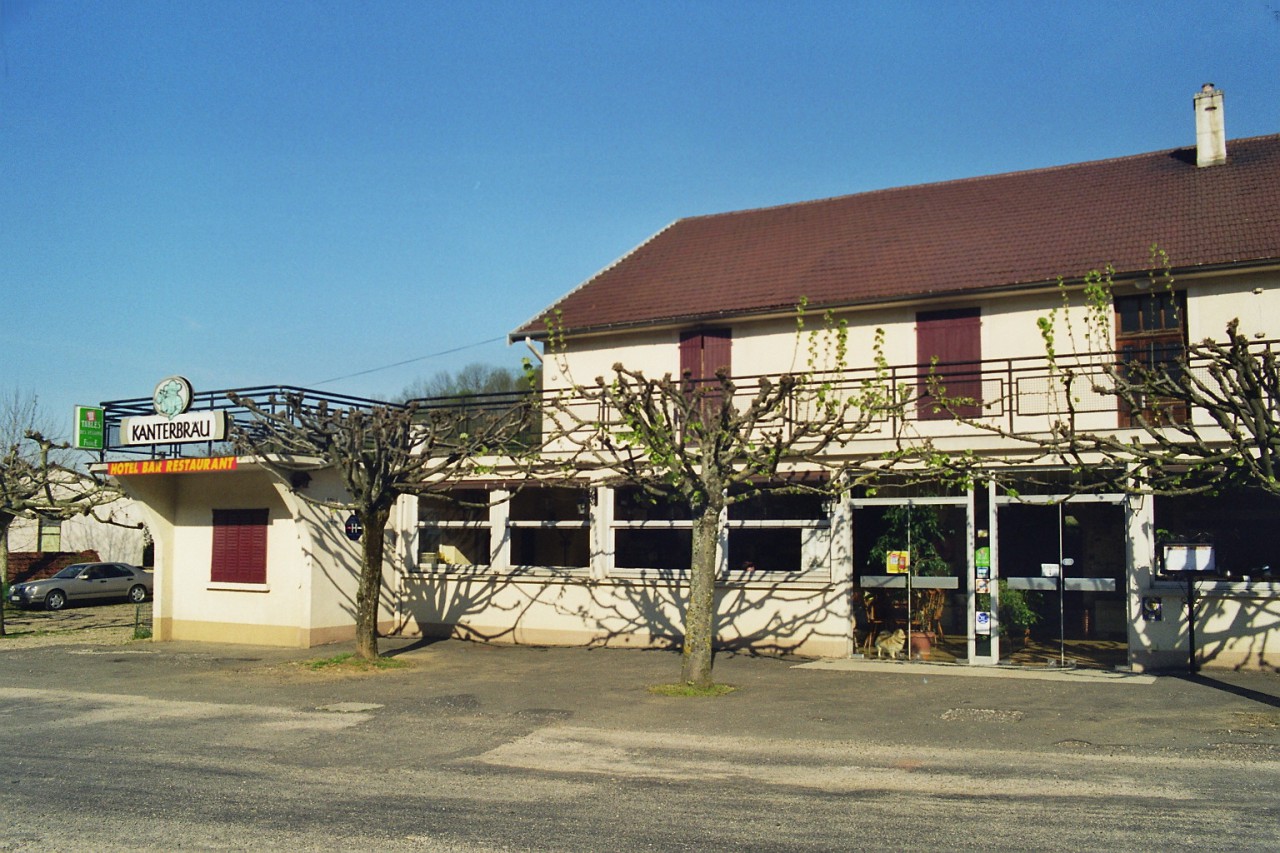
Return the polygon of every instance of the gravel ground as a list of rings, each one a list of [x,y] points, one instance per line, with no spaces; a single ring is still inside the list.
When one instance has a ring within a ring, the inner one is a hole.
[[[140,606],[129,603],[70,607],[58,612],[4,608],[5,635],[0,637],[0,652],[46,646],[82,643],[116,645],[133,642],[135,623],[151,629],[152,603],[147,602]]]

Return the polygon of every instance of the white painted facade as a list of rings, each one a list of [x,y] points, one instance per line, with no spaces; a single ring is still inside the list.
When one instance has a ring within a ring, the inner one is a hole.
[[[491,642],[626,646],[675,646],[680,638],[684,589],[681,572],[662,566],[620,566],[620,538],[645,525],[618,518],[618,492],[599,483],[582,484],[583,518],[542,522],[514,519],[508,486],[494,482],[491,507],[478,523],[487,532],[487,552],[439,561],[427,560],[418,498],[401,498],[388,529],[381,630],[399,636],[458,636]],[[352,638],[359,547],[344,536],[341,514],[315,506],[250,460],[242,459],[235,471],[119,477],[142,511],[156,542],[155,638],[162,640],[207,640],[308,647]],[[727,520],[722,540],[718,638],[723,647],[841,658],[866,650],[853,614],[860,596],[857,535],[860,515],[878,510],[848,498],[829,504],[819,518],[781,522]],[[1152,497],[1117,499],[1124,521],[1123,537],[1114,544],[1124,561],[1117,600],[1090,613],[1128,648],[1124,663],[1137,669],[1178,667],[1187,660],[1187,629],[1179,586],[1156,575]],[[981,307],[983,359],[993,362],[991,400],[1001,393],[1025,396],[1012,428],[1044,428],[1057,411],[1043,382],[1008,380],[999,360],[1017,360],[1029,377],[1046,375],[1037,319],[1063,303],[1057,288],[1040,292],[944,303],[944,307]],[[1280,583],[1222,581],[1204,584],[1196,637],[1204,664],[1273,668],[1280,651]],[[1221,335],[1228,321],[1239,316],[1245,333],[1269,337],[1268,319],[1280,315],[1280,270],[1205,277],[1178,282],[1188,291],[1187,323],[1190,339]],[[546,360],[548,388],[607,376],[615,362],[653,375],[678,371],[678,329],[672,328],[569,341],[566,352]],[[266,583],[252,585],[211,583],[212,510],[265,507],[270,513]],[[794,315],[732,322],[734,375],[774,374],[806,367],[808,343],[797,337]],[[959,656],[972,664],[997,663],[999,650],[984,651],[972,616],[976,576],[973,555],[976,530],[1000,528],[993,500],[961,493],[952,500],[965,522],[959,588],[948,595],[950,633],[967,634],[967,650]],[[908,381],[915,382],[915,312],[927,306],[906,304],[848,312],[851,362],[869,367],[877,328],[883,331],[884,357]],[[800,562],[794,571],[755,573],[730,564],[727,544],[734,530],[788,527],[798,531]],[[580,565],[521,564],[515,552],[521,529],[547,529],[584,543]],[[911,428],[945,446],[999,448],[1002,440],[949,421],[917,422]],[[332,473],[317,472],[303,491],[314,497],[337,497],[342,490]],[[1115,428],[1114,400],[1087,416],[1097,428]],[[1143,620],[1143,603],[1158,598],[1164,603],[1162,621]],[[872,455],[886,449],[873,435],[846,452]],[[1077,306],[1070,325],[1082,334],[1085,318]],[[1072,355],[1059,330],[1059,355]]]

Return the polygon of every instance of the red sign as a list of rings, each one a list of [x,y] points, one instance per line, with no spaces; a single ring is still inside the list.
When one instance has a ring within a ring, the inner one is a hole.
[[[215,457],[213,458],[182,458],[138,461],[108,462],[108,474],[114,476],[156,474],[200,473],[232,471],[237,469],[237,457]]]

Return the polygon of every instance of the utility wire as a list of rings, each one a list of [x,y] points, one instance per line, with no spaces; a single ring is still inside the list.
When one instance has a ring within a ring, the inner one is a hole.
[[[322,385],[353,378],[426,360],[506,340],[505,335],[486,340],[402,361],[365,370],[312,383],[312,385]]]

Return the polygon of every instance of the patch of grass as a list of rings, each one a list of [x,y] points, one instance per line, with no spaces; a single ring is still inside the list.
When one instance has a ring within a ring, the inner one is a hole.
[[[135,626],[132,636],[132,640],[146,640],[152,638],[152,631],[149,627],[143,626]]]
[[[653,685],[648,688],[650,694],[673,697],[714,697],[726,695],[735,691],[736,687],[726,684],[714,684],[704,687],[700,687],[690,683],[678,682],[680,683]]]
[[[58,633],[65,633],[63,632],[55,632],[42,629],[32,630],[15,630],[7,628],[3,638],[32,637],[38,637]]]
[[[406,662],[394,658],[380,657],[371,661],[358,657],[350,652],[344,652],[328,658],[302,662],[302,666],[313,671],[334,670],[357,672],[405,668],[410,665]]]

